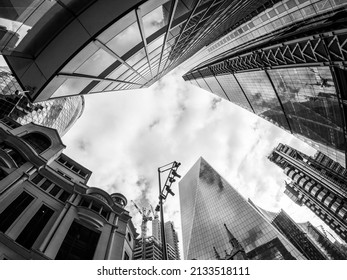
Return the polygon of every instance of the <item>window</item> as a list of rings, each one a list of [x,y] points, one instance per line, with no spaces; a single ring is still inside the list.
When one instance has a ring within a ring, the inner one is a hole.
[[[102,216],[106,219],[108,219],[109,215],[109,212],[103,209],[102,208],[101,215]]]
[[[58,199],[62,201],[62,202],[66,202],[67,198],[68,199],[70,195],[70,193],[64,190],[61,194]]]
[[[55,185],[54,186],[49,192],[49,194],[53,195],[51,196],[56,196],[59,192],[61,189],[61,188]]]
[[[0,159],[0,180],[4,179],[7,175],[7,173],[2,170],[1,167],[1,157]]]
[[[6,143],[1,143],[0,145],[0,149],[1,149],[8,154],[18,167],[24,164],[26,161],[24,158],[17,150]]]
[[[42,189],[45,190],[49,189],[47,188],[53,183],[47,179],[40,185],[41,190]]]
[[[93,211],[98,213],[99,214],[107,220],[109,218],[110,212],[101,205],[96,202],[95,201],[83,198],[79,204],[79,206],[85,207],[88,208]]]
[[[90,204],[90,202],[84,199],[82,199],[81,203],[80,201],[80,206],[87,207],[88,208]]]
[[[67,233],[61,246],[57,254],[56,259],[61,260],[92,260],[97,246],[97,244],[100,236],[100,232],[92,230],[74,221],[71,226]]]
[[[34,198],[26,192],[22,192],[4,211],[0,214],[0,232],[6,232],[6,231],[14,222],[20,215],[29,205]]]
[[[51,142],[49,138],[46,136],[42,134],[38,133],[29,133],[21,137],[24,141],[28,144],[39,154],[46,150],[47,149],[51,146]]]
[[[53,210],[45,205],[42,205],[40,208],[28,223],[26,226],[17,238],[16,241],[18,243],[24,247],[28,249],[30,249],[46,225],[53,214],[54,212]]]

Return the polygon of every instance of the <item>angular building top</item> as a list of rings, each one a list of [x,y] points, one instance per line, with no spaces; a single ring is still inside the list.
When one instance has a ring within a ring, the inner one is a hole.
[[[256,210],[201,157],[182,179],[179,184],[180,202],[184,259],[215,259],[216,252],[223,252],[227,250],[228,255],[233,249],[227,238],[225,228],[226,227],[244,250],[248,259],[306,259],[303,255]]]
[[[244,18],[244,14],[255,11],[271,1],[239,0],[131,0],[127,1],[99,0],[41,1],[23,1],[19,4],[12,1],[7,1],[6,13],[2,14],[1,24],[3,25],[0,41],[0,50],[23,89],[29,91],[30,100],[39,101],[66,96],[147,87],[169,71],[190,57],[205,45],[222,35],[228,28]]]
[[[85,106],[85,101],[83,96],[73,96],[33,103],[27,97],[26,92],[22,92],[21,88],[7,67],[0,67],[0,119],[6,116],[23,125],[32,122],[41,125],[56,129],[61,137],[72,127],[72,126],[82,114]]]

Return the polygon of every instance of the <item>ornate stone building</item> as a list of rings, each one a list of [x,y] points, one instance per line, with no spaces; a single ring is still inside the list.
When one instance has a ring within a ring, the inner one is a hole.
[[[137,233],[132,223],[130,214],[125,208],[127,200],[122,194],[118,193],[109,194],[98,188],[86,186],[92,172],[61,152],[66,148],[56,130],[31,123],[23,126],[8,118],[0,120],[0,259],[97,259],[101,260],[112,259],[131,259]]]

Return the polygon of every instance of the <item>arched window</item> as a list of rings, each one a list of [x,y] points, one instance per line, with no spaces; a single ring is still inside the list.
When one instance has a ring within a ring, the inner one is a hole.
[[[51,146],[51,142],[49,138],[46,136],[42,134],[38,133],[29,133],[21,137],[21,138],[26,142],[39,154],[46,150],[47,149]]]

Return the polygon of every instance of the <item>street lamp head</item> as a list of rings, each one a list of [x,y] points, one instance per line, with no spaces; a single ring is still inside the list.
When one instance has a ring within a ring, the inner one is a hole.
[[[180,163],[175,161],[173,166],[174,168],[177,167],[177,168],[182,164]]]
[[[176,181],[174,178],[169,178],[169,182],[172,183]]]
[[[166,186],[166,189],[167,193],[172,195],[173,197],[175,195],[172,191],[170,187],[168,186]]]
[[[181,178],[181,174],[180,176],[174,169],[172,172],[172,175],[176,177]]]

